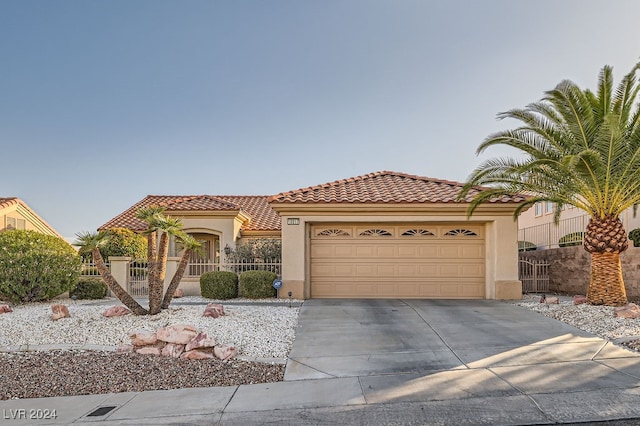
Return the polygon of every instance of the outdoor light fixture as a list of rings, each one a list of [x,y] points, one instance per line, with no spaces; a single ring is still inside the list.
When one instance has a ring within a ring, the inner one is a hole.
[[[232,250],[230,246],[227,243],[224,248],[224,252],[226,256],[229,256]]]
[[[299,225],[300,223],[300,219],[298,218],[288,218],[287,221],[287,225]]]

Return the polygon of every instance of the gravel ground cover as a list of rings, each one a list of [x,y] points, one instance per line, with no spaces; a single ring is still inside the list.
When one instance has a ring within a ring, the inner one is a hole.
[[[537,312],[548,317],[558,320],[624,346],[630,349],[637,350],[640,346],[640,319],[630,319],[615,317],[613,307],[601,306],[595,306],[586,304],[574,305],[572,299],[563,297],[559,304],[552,304],[540,303],[540,295],[525,295],[522,301],[516,303],[517,305]]]
[[[14,307],[14,313],[0,315],[0,347],[50,345],[59,346],[105,345],[113,348],[128,341],[128,331],[141,328],[152,329],[174,324],[187,323],[216,337],[217,342],[236,345],[239,350],[238,359],[225,362],[214,360],[187,360],[119,353],[113,351],[59,350],[19,352],[0,352],[0,400],[197,387],[224,386],[282,381],[284,373],[284,363],[293,343],[300,301],[293,301],[291,308],[288,301],[263,300],[259,301],[237,299],[222,302],[227,316],[215,319],[202,316],[204,306],[212,300],[195,297],[180,299],[170,309],[155,316],[103,318],[101,314],[107,307],[118,304],[118,300],[67,302],[71,317],[55,321],[50,320],[50,303],[33,304]],[[615,318],[611,307],[583,305],[575,305],[567,298],[556,305],[539,304],[539,295],[526,295],[517,305],[561,321],[634,350],[640,349],[640,319]]]
[[[70,317],[55,321],[51,320],[51,303],[40,303],[13,307],[14,312],[0,315],[0,349],[5,350],[19,346],[37,349],[43,345],[64,350],[0,352],[0,400],[9,399],[91,394],[196,387],[225,386],[282,381],[284,373],[284,364],[293,343],[300,302],[295,300],[290,308],[288,301],[278,302],[273,299],[260,301],[236,299],[232,301],[220,301],[225,307],[225,317],[213,318],[201,316],[206,304],[216,301],[194,297],[181,299],[169,309],[155,316],[128,316],[107,318],[101,316],[104,309],[120,303],[116,299],[104,301],[54,301],[69,306]],[[208,360],[188,360],[115,352],[117,345],[129,343],[129,331],[139,329],[153,330],[173,324],[188,324],[215,337],[218,343],[232,344],[238,348],[238,358],[230,361]],[[95,351],[72,349],[87,346],[107,346],[106,351]]]

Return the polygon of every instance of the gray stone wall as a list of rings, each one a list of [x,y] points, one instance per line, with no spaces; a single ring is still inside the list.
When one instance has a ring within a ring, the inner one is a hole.
[[[546,260],[549,264],[549,271],[550,291],[565,294],[586,294],[590,277],[590,254],[585,251],[582,246],[577,246],[526,252],[520,253],[520,258],[540,260]],[[621,254],[623,273],[628,298],[632,300],[640,300],[640,247],[628,247],[630,248]]]

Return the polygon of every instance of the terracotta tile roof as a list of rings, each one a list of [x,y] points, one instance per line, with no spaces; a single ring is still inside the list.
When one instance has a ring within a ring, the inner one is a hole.
[[[2,209],[10,206],[16,204],[20,203],[20,200],[16,197],[0,197],[0,209]]]
[[[300,189],[278,194],[268,198],[268,203],[383,203],[387,204],[398,203],[456,203],[458,195],[464,184],[462,183],[407,174],[389,171],[382,171]],[[525,199],[520,196],[506,196],[495,200],[492,202],[519,202]],[[463,202],[469,202],[483,188],[478,188],[470,191]]]
[[[241,210],[250,216],[250,221],[243,226],[243,230],[250,231],[280,230],[280,219],[277,213],[267,204],[265,196],[221,196],[201,195],[181,196],[149,195],[117,216],[113,218],[97,229],[105,229],[119,227],[128,228],[137,231],[146,230],[146,223],[136,218],[136,212],[141,208],[156,205],[165,207],[168,214],[180,211],[237,211]]]

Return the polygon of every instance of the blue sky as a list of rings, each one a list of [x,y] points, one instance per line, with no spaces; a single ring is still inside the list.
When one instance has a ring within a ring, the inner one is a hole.
[[[564,78],[586,87],[595,87],[598,72],[605,63],[613,66],[617,80],[640,58],[640,2],[634,0],[598,1],[541,0],[533,1],[290,0],[176,1],[151,0],[69,1],[0,0],[0,144],[3,151],[0,196],[19,196],[64,236],[70,238],[80,231],[93,230],[148,194],[266,195],[381,170],[391,170],[463,182],[484,158],[511,154],[495,149],[479,159],[474,149],[491,133],[518,123],[496,121],[496,113],[538,100]]]

